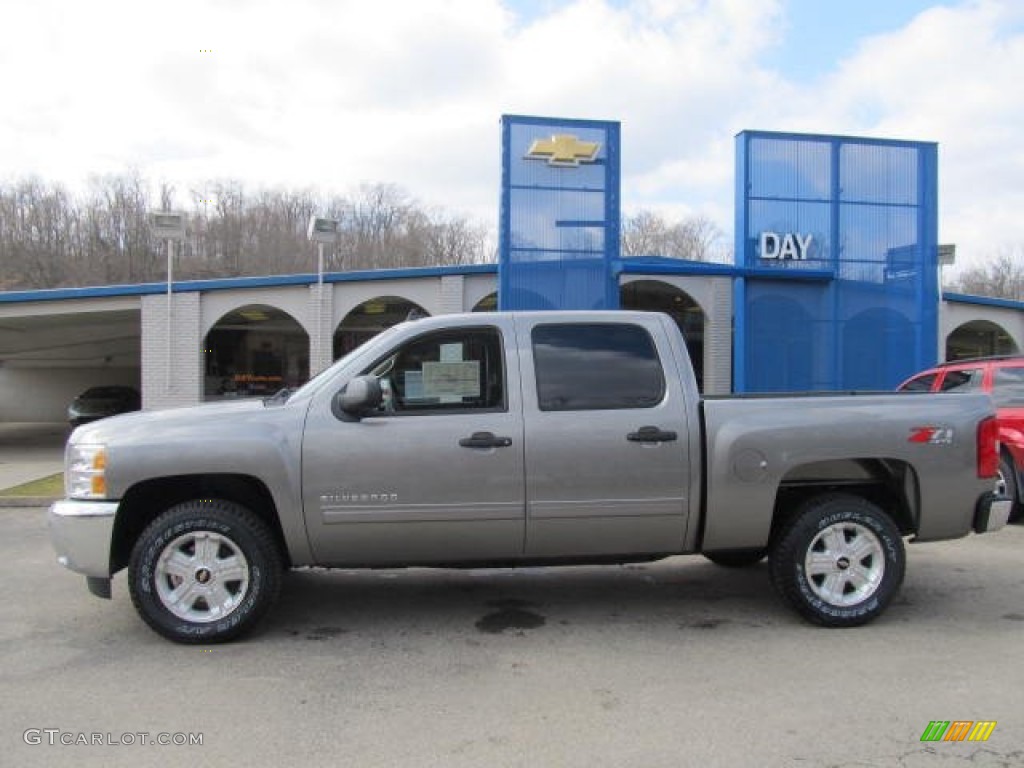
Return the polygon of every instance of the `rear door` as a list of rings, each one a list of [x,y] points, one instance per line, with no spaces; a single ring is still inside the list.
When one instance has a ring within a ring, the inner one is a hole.
[[[683,387],[674,370],[672,353],[656,315],[619,322],[559,322],[523,315],[517,317],[517,333],[523,371],[523,415],[528,438],[526,456],[527,556],[559,557],[680,551],[684,535],[689,504],[689,445]]]

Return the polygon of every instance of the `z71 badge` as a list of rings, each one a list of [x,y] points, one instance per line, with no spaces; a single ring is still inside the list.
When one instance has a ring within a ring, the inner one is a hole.
[[[954,429],[946,427],[913,427],[907,442],[937,445],[947,445],[952,444],[954,436]]]

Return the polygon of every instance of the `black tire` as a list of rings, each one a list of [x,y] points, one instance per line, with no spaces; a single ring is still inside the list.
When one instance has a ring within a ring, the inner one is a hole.
[[[763,548],[739,549],[704,552],[703,556],[716,565],[731,568],[745,568],[761,562],[767,555],[767,550]]]
[[[1017,521],[1021,519],[1022,506],[1019,499],[1018,477],[1015,466],[1011,458],[1003,452],[1000,457],[999,468],[999,473],[996,483],[996,492],[1006,496],[1012,500],[1012,506],[1010,516],[1010,521]]]
[[[783,600],[809,621],[827,627],[850,627],[865,624],[882,614],[902,584],[905,570],[905,548],[900,532],[891,519],[877,506],[859,497],[842,494],[834,494],[816,498],[805,504],[774,541],[770,554],[770,572],[773,585]]]
[[[146,528],[133,547],[128,570],[129,590],[136,609],[145,622],[160,635],[180,643],[201,644],[217,643],[234,639],[251,630],[275,602],[281,586],[282,558],[269,527],[252,512],[238,504],[222,500],[192,500],[175,505],[159,516]]]

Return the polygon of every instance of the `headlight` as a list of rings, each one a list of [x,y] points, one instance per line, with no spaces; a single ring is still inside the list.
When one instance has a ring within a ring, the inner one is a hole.
[[[105,473],[107,465],[106,446],[101,444],[73,444],[68,447],[65,478],[67,495],[71,498],[86,499],[105,499],[107,490]]]

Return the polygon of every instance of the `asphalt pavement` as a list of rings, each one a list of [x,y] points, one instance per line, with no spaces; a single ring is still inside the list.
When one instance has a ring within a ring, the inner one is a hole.
[[[729,571],[692,556],[643,565],[506,570],[297,571],[288,575],[279,603],[251,638],[230,645],[185,647],[158,638],[134,613],[123,573],[114,578],[113,601],[89,596],[81,578],[57,566],[46,532],[43,509],[0,509],[0,578],[5,596],[0,651],[0,764],[24,768],[197,765],[488,768],[652,768],[764,766],[855,768],[946,768],[1024,765],[1024,526],[950,542],[908,545],[907,581],[886,614],[867,627],[830,631],[808,625],[780,604],[770,588],[766,565]],[[995,722],[985,742],[922,742],[933,721]]]

